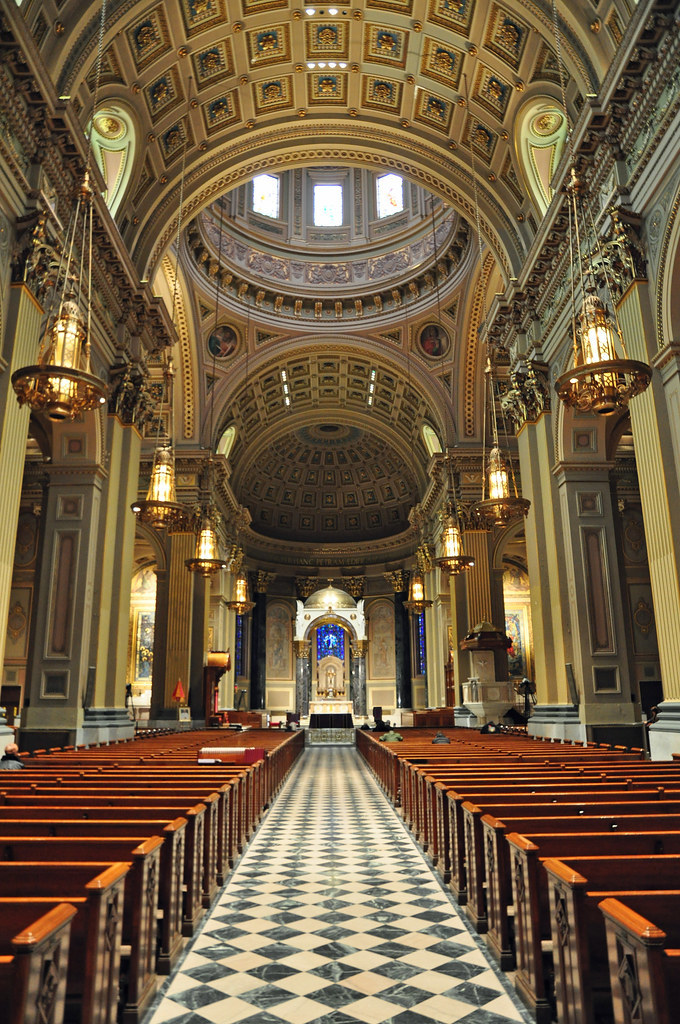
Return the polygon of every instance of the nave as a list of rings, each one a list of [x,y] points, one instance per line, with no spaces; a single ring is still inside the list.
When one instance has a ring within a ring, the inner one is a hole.
[[[146,1024],[280,1024],[284,1020],[300,1024],[430,1024],[499,1024],[530,1021],[503,977],[496,972],[483,944],[471,931],[429,864],[353,749],[322,747],[304,752],[193,941],[147,1017]]]

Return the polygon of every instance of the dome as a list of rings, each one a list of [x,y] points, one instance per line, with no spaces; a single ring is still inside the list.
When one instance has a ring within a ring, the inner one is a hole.
[[[306,600],[304,607],[307,609],[343,609],[356,608],[356,601],[345,591],[335,587],[329,581],[329,586],[314,593]]]

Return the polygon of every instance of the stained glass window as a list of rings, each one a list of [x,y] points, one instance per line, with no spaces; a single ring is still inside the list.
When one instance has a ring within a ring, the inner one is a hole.
[[[425,634],[425,616],[421,613],[416,619],[416,675],[426,675],[426,657]]]
[[[345,632],[342,626],[331,624],[325,624],[317,627],[317,661],[328,656],[335,656],[344,662],[345,654]]]
[[[384,218],[402,211],[404,207],[403,198],[403,180],[400,176],[393,174],[379,176],[376,183],[377,195],[377,210],[378,218]]]
[[[315,184],[314,189],[314,226],[341,226],[343,222],[343,189],[341,184]]]
[[[273,218],[279,218],[279,194],[280,182],[277,176],[266,174],[253,177],[253,211],[258,214]]]
[[[235,677],[241,677],[245,674],[244,669],[244,617],[240,615],[236,615],[235,646]]]

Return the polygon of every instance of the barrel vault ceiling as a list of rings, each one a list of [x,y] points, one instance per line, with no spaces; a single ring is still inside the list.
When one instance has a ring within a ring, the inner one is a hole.
[[[213,445],[228,425],[237,428],[229,478],[237,498],[251,510],[253,534],[304,544],[359,543],[375,537],[382,547],[408,528],[408,511],[427,486],[422,426],[430,423],[444,444],[480,445],[483,361],[477,333],[493,294],[519,271],[542,215],[525,186],[518,129],[528,105],[541,99],[560,109],[561,97],[551,6],[543,0],[356,0],[351,5],[295,4],[287,0],[108,0],[97,107],[126,115],[132,136],[124,195],[114,216],[141,278],[155,281],[166,299],[180,209],[180,179],[184,168],[182,204],[180,364],[185,408],[180,440]],[[443,200],[441,222],[457,214],[456,231],[446,236],[455,256],[419,265],[415,291],[405,275],[398,288],[338,304],[330,286],[296,323],[294,293],[277,300],[277,287],[249,279],[246,267],[222,293],[220,321],[232,327],[234,343],[228,360],[212,358],[206,341],[215,322],[215,285],[221,270],[199,251],[207,236],[201,217],[216,201],[257,174],[313,167],[348,167],[395,172]],[[26,19],[58,94],[73,105],[85,128],[93,114],[100,7],[75,0],[46,0],[26,5]],[[567,102],[572,119],[586,95],[597,91],[627,20],[625,5],[580,1],[558,9]],[[448,342],[434,359],[415,343],[426,324],[440,325]],[[281,369],[289,375],[293,402],[282,402]],[[476,206],[485,254],[478,260]],[[371,378],[377,385],[375,402],[366,402]]]

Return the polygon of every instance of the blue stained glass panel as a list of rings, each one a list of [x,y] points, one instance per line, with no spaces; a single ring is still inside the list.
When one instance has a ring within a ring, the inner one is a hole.
[[[421,613],[417,618],[416,622],[417,660],[417,675],[426,675],[426,657],[425,634],[425,616]]]
[[[345,632],[342,626],[334,624],[325,624],[317,627],[317,661],[328,656],[335,656],[344,662],[345,654]]]
[[[244,675],[244,621],[243,616],[237,615],[236,620],[235,651],[235,675],[238,677]]]

